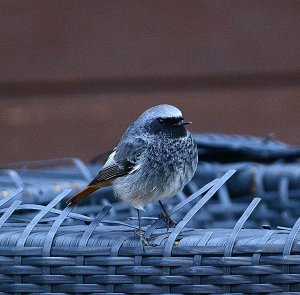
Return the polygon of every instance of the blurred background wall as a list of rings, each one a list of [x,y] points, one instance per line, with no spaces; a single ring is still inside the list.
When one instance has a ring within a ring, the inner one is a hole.
[[[256,135],[263,137],[273,132],[277,138],[291,144],[300,144],[300,16],[300,1],[257,1],[188,1],[80,1],[76,0],[28,1],[0,1],[0,137],[0,163],[74,156],[87,160],[114,147],[127,126],[145,109],[158,103],[169,103],[180,107],[187,118],[194,122],[190,129],[195,132],[220,132]]]

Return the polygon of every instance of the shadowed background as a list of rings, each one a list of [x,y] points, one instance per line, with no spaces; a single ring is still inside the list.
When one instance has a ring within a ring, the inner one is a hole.
[[[169,103],[178,106],[193,123],[190,129],[195,132],[219,132],[258,135],[263,137],[272,132],[279,139],[292,144],[300,144],[300,54],[299,50],[300,14],[299,1],[76,1],[0,1],[0,107],[1,111],[0,120],[0,163],[76,156],[86,160],[113,148],[128,125],[145,109],[158,103]]]

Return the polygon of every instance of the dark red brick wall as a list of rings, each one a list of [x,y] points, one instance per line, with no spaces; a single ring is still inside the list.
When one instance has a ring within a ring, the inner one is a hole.
[[[86,160],[113,147],[124,130],[143,110],[155,104],[167,102],[179,106],[193,123],[191,130],[195,132],[224,132],[264,136],[273,131],[280,139],[292,144],[300,144],[300,59],[299,44],[300,22],[300,6],[299,1],[95,1],[1,1],[0,6],[0,137],[0,163],[71,156],[77,156]]]

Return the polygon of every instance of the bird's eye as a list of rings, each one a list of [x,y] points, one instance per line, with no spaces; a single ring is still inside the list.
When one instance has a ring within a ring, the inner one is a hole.
[[[160,124],[163,124],[164,122],[165,121],[161,118],[159,118],[157,119]]]

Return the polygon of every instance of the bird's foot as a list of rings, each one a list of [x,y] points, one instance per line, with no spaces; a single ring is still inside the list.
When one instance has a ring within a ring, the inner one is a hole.
[[[174,227],[179,223],[177,222],[173,219],[172,218],[169,214],[163,213],[158,216],[163,219],[166,222],[167,226],[167,231],[169,230],[170,226],[173,227]]]
[[[149,244],[149,242],[147,238],[145,238],[144,234],[146,233],[142,230],[136,230],[135,232],[135,236],[139,237],[140,241],[143,247],[144,246],[148,246]]]

